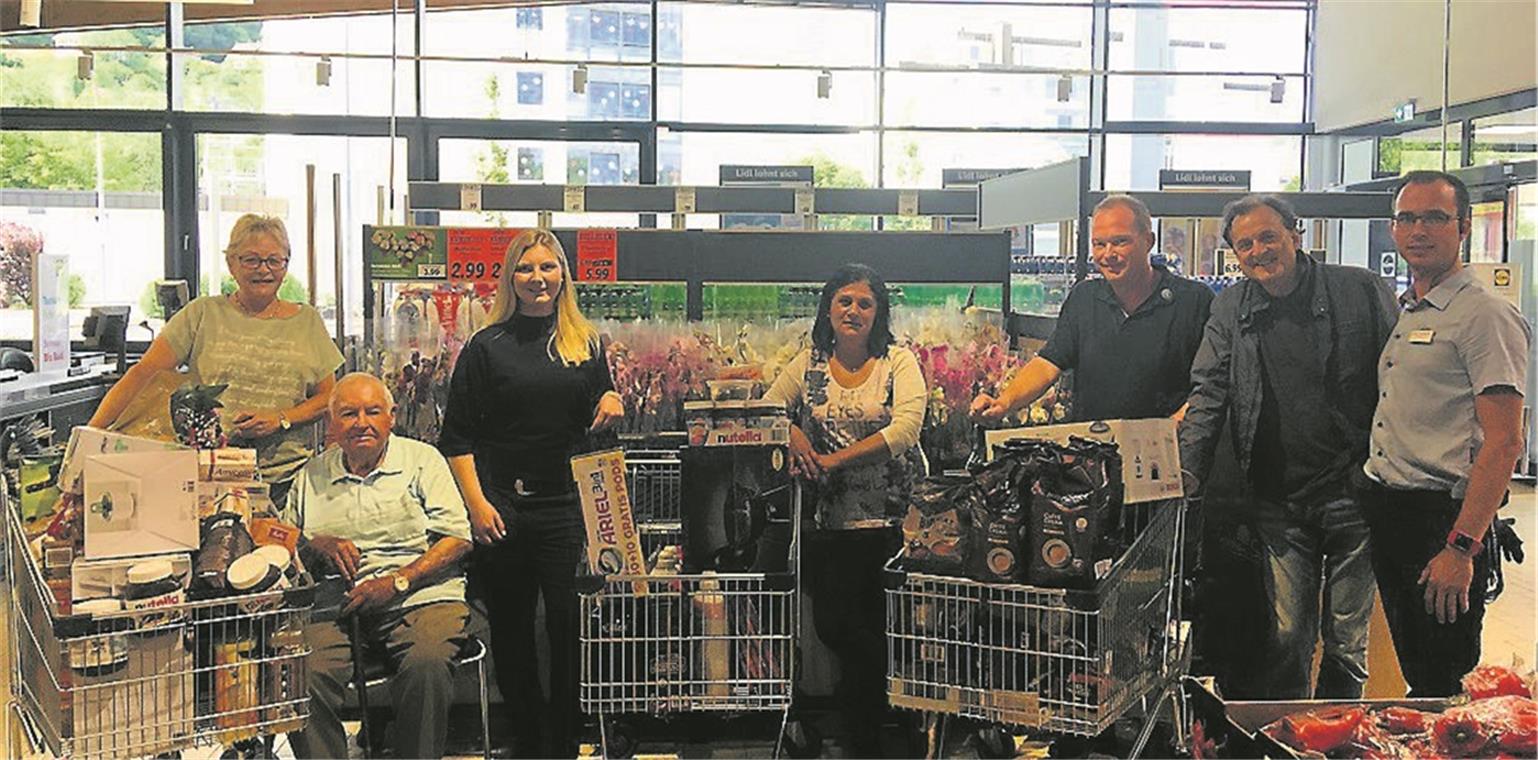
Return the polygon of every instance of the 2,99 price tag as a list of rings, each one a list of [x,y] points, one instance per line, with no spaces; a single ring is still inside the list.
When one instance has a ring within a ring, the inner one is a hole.
[[[450,281],[467,282],[497,282],[501,276],[507,247],[522,230],[507,228],[452,228],[447,230],[447,277]]]

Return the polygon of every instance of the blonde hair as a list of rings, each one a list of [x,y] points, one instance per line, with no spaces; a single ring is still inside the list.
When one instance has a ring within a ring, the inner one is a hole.
[[[536,247],[546,248],[555,256],[561,267],[561,288],[556,298],[556,322],[547,349],[548,354],[552,360],[558,359],[567,366],[575,366],[590,360],[599,350],[599,334],[591,322],[584,317],[579,308],[568,258],[561,243],[551,231],[543,229],[530,229],[519,234],[508,246],[498,281],[498,289],[487,321],[488,325],[500,324],[513,316],[517,308],[517,298],[513,284],[513,272],[520,259],[530,250]]]
[[[238,219],[231,231],[229,241],[224,253],[228,256],[235,255],[241,252],[241,248],[250,240],[259,235],[269,236],[283,248],[286,255],[292,256],[292,251],[284,223],[279,217],[247,213]]]

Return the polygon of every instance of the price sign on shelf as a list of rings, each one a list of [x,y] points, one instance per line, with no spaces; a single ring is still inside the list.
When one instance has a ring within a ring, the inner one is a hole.
[[[578,231],[577,248],[576,280],[586,282],[617,282],[617,231],[610,229],[588,229]]]
[[[496,282],[501,276],[506,250],[509,244],[523,230],[508,228],[452,228],[447,230],[447,278],[452,281],[465,282]]]

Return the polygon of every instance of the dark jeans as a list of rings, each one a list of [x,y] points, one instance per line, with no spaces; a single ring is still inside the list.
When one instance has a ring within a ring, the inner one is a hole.
[[[817,530],[807,533],[804,559],[805,580],[811,597],[817,634],[839,660],[841,675],[834,692],[847,734],[846,757],[869,757],[880,756],[879,731],[887,711],[886,678],[885,593],[882,578],[883,565],[900,546],[897,528],[845,530]]]
[[[1263,655],[1265,699],[1293,700],[1310,698],[1310,672],[1316,639],[1322,637],[1323,653],[1318,680],[1312,695],[1314,699],[1360,699],[1366,678],[1368,628],[1373,602],[1373,575],[1368,527],[1357,499],[1345,497],[1314,505],[1258,499],[1254,504],[1255,526],[1264,548],[1262,567],[1273,623]]]
[[[473,572],[486,604],[497,683],[516,730],[519,754],[540,757],[575,757],[579,716],[577,696],[578,676],[578,609],[574,582],[584,540],[583,522],[577,496],[530,500],[488,492],[488,499],[498,508],[507,529],[507,538],[493,546],[477,546],[473,554]],[[535,627],[537,603],[543,596],[547,635],[550,651],[548,701],[541,687],[536,650]]]
[[[1400,667],[1410,688],[1409,697],[1447,697],[1461,692],[1461,678],[1477,665],[1480,655],[1485,590],[1491,573],[1490,552],[1481,552],[1474,560],[1468,612],[1460,614],[1453,623],[1442,624],[1425,611],[1424,588],[1418,579],[1430,560],[1441,551],[1462,504],[1446,493],[1422,491],[1395,491],[1372,485],[1363,488],[1363,500],[1373,539],[1373,565]]]

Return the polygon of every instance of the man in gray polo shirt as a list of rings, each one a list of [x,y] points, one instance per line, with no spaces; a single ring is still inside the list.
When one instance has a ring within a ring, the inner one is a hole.
[[[1492,521],[1506,497],[1510,477],[1522,447],[1520,417],[1532,334],[1518,310],[1477,283],[1460,261],[1461,243],[1470,234],[1470,201],[1467,189],[1459,179],[1441,172],[1419,171],[1406,175],[1396,196],[1392,231],[1396,246],[1411,267],[1412,287],[1400,296],[1403,312],[1378,362],[1379,398],[1371,433],[1363,495],[1373,542],[1373,563],[1398,658],[1413,697],[1446,697],[1461,691],[1460,679],[1478,663],[1486,587],[1494,558],[1483,549]]]

